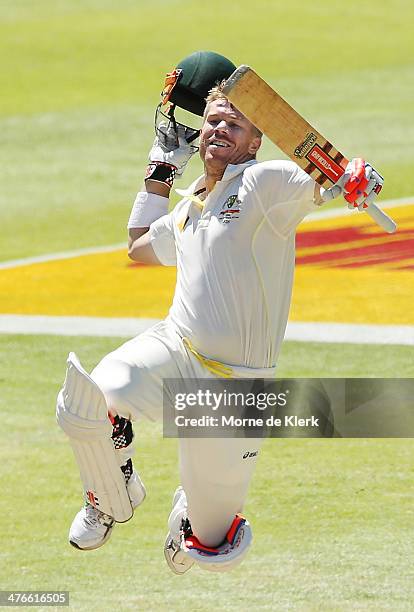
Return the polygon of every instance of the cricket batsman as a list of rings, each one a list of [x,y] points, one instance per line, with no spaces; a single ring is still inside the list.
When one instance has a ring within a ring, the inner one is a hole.
[[[167,77],[162,102],[157,110],[156,137],[151,149],[143,189],[137,194],[128,223],[130,258],[136,262],[177,267],[177,281],[173,302],[167,318],[104,357],[89,376],[74,353],[69,354],[65,381],[57,402],[57,420],[70,440],[79,467],[86,503],[75,517],[69,532],[69,542],[79,550],[93,550],[105,544],[117,523],[128,521],[145,497],[145,488],[132,461],[133,421],[139,433],[139,422],[144,416],[153,421],[162,417],[163,379],[273,379],[289,313],[295,260],[295,229],[304,217],[324,202],[343,194],[349,206],[363,209],[372,204],[383,183],[379,173],[361,159],[352,159],[339,183],[325,191],[293,161],[257,161],[256,156],[262,141],[262,133],[227,100],[220,84],[236,69],[232,62],[214,52],[197,52],[184,59]],[[174,493],[164,550],[166,561],[173,572],[183,574],[195,564],[208,571],[227,571],[241,563],[253,539],[249,521],[241,514],[262,440],[249,438],[179,438],[180,485]],[[205,172],[185,190],[176,189],[182,198],[172,212],[168,212],[170,191],[197,150],[196,137]],[[176,106],[203,117],[201,133],[177,121],[174,114]]]

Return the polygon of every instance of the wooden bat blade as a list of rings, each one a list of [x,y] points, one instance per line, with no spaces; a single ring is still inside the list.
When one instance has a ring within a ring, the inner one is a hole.
[[[260,130],[290,158],[294,161],[321,186],[328,188],[338,181],[343,174],[348,162],[347,158],[341,153],[278,94],[253,70],[248,66],[242,64],[228,79],[222,91],[234,105]],[[396,226],[393,220],[376,206],[372,203],[367,211],[370,216],[389,233],[395,232]]]
[[[224,88],[224,93],[237,108],[275,144],[309,174],[320,184],[328,187],[335,183],[341,176],[348,162],[341,153],[335,150],[332,157],[332,145],[260,77],[250,67],[243,65],[236,70],[228,79]],[[331,153],[330,160],[326,154],[324,166],[318,159],[314,152],[326,149],[326,153]],[[321,166],[328,174],[323,173],[314,162]],[[313,151],[314,161],[309,155]]]

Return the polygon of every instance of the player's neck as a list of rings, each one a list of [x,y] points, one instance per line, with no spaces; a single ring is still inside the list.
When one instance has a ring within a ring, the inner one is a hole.
[[[209,165],[205,165],[205,184],[207,193],[209,193],[213,190],[216,183],[221,180],[223,176],[227,166],[227,165],[213,167]]]
[[[209,163],[204,162],[205,176],[205,182],[207,193],[211,192],[214,188],[215,184],[222,179],[228,165],[236,165],[245,163],[255,158],[256,156],[248,153],[241,156],[237,158],[229,163],[222,164],[213,163],[209,162]]]

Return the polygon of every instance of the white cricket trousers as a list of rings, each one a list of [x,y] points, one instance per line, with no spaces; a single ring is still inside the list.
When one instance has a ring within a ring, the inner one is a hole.
[[[171,322],[167,320],[159,323],[106,356],[93,371],[91,376],[103,391],[110,411],[137,422],[144,416],[153,421],[162,419],[163,379],[170,378],[215,378],[184,345],[182,339]],[[193,532],[200,542],[207,546],[218,546],[223,540],[236,514],[242,511],[248,488],[256,463],[254,452],[259,449],[262,440],[249,438],[179,438],[180,479],[187,498],[187,509]],[[243,375],[251,378],[269,376],[269,370],[238,368],[235,376]]]

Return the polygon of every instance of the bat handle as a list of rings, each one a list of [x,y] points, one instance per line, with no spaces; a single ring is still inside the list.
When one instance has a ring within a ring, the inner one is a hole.
[[[371,204],[366,211],[374,221],[388,233],[394,233],[397,228],[396,224],[391,217],[390,217],[382,210],[377,206],[375,204]]]

